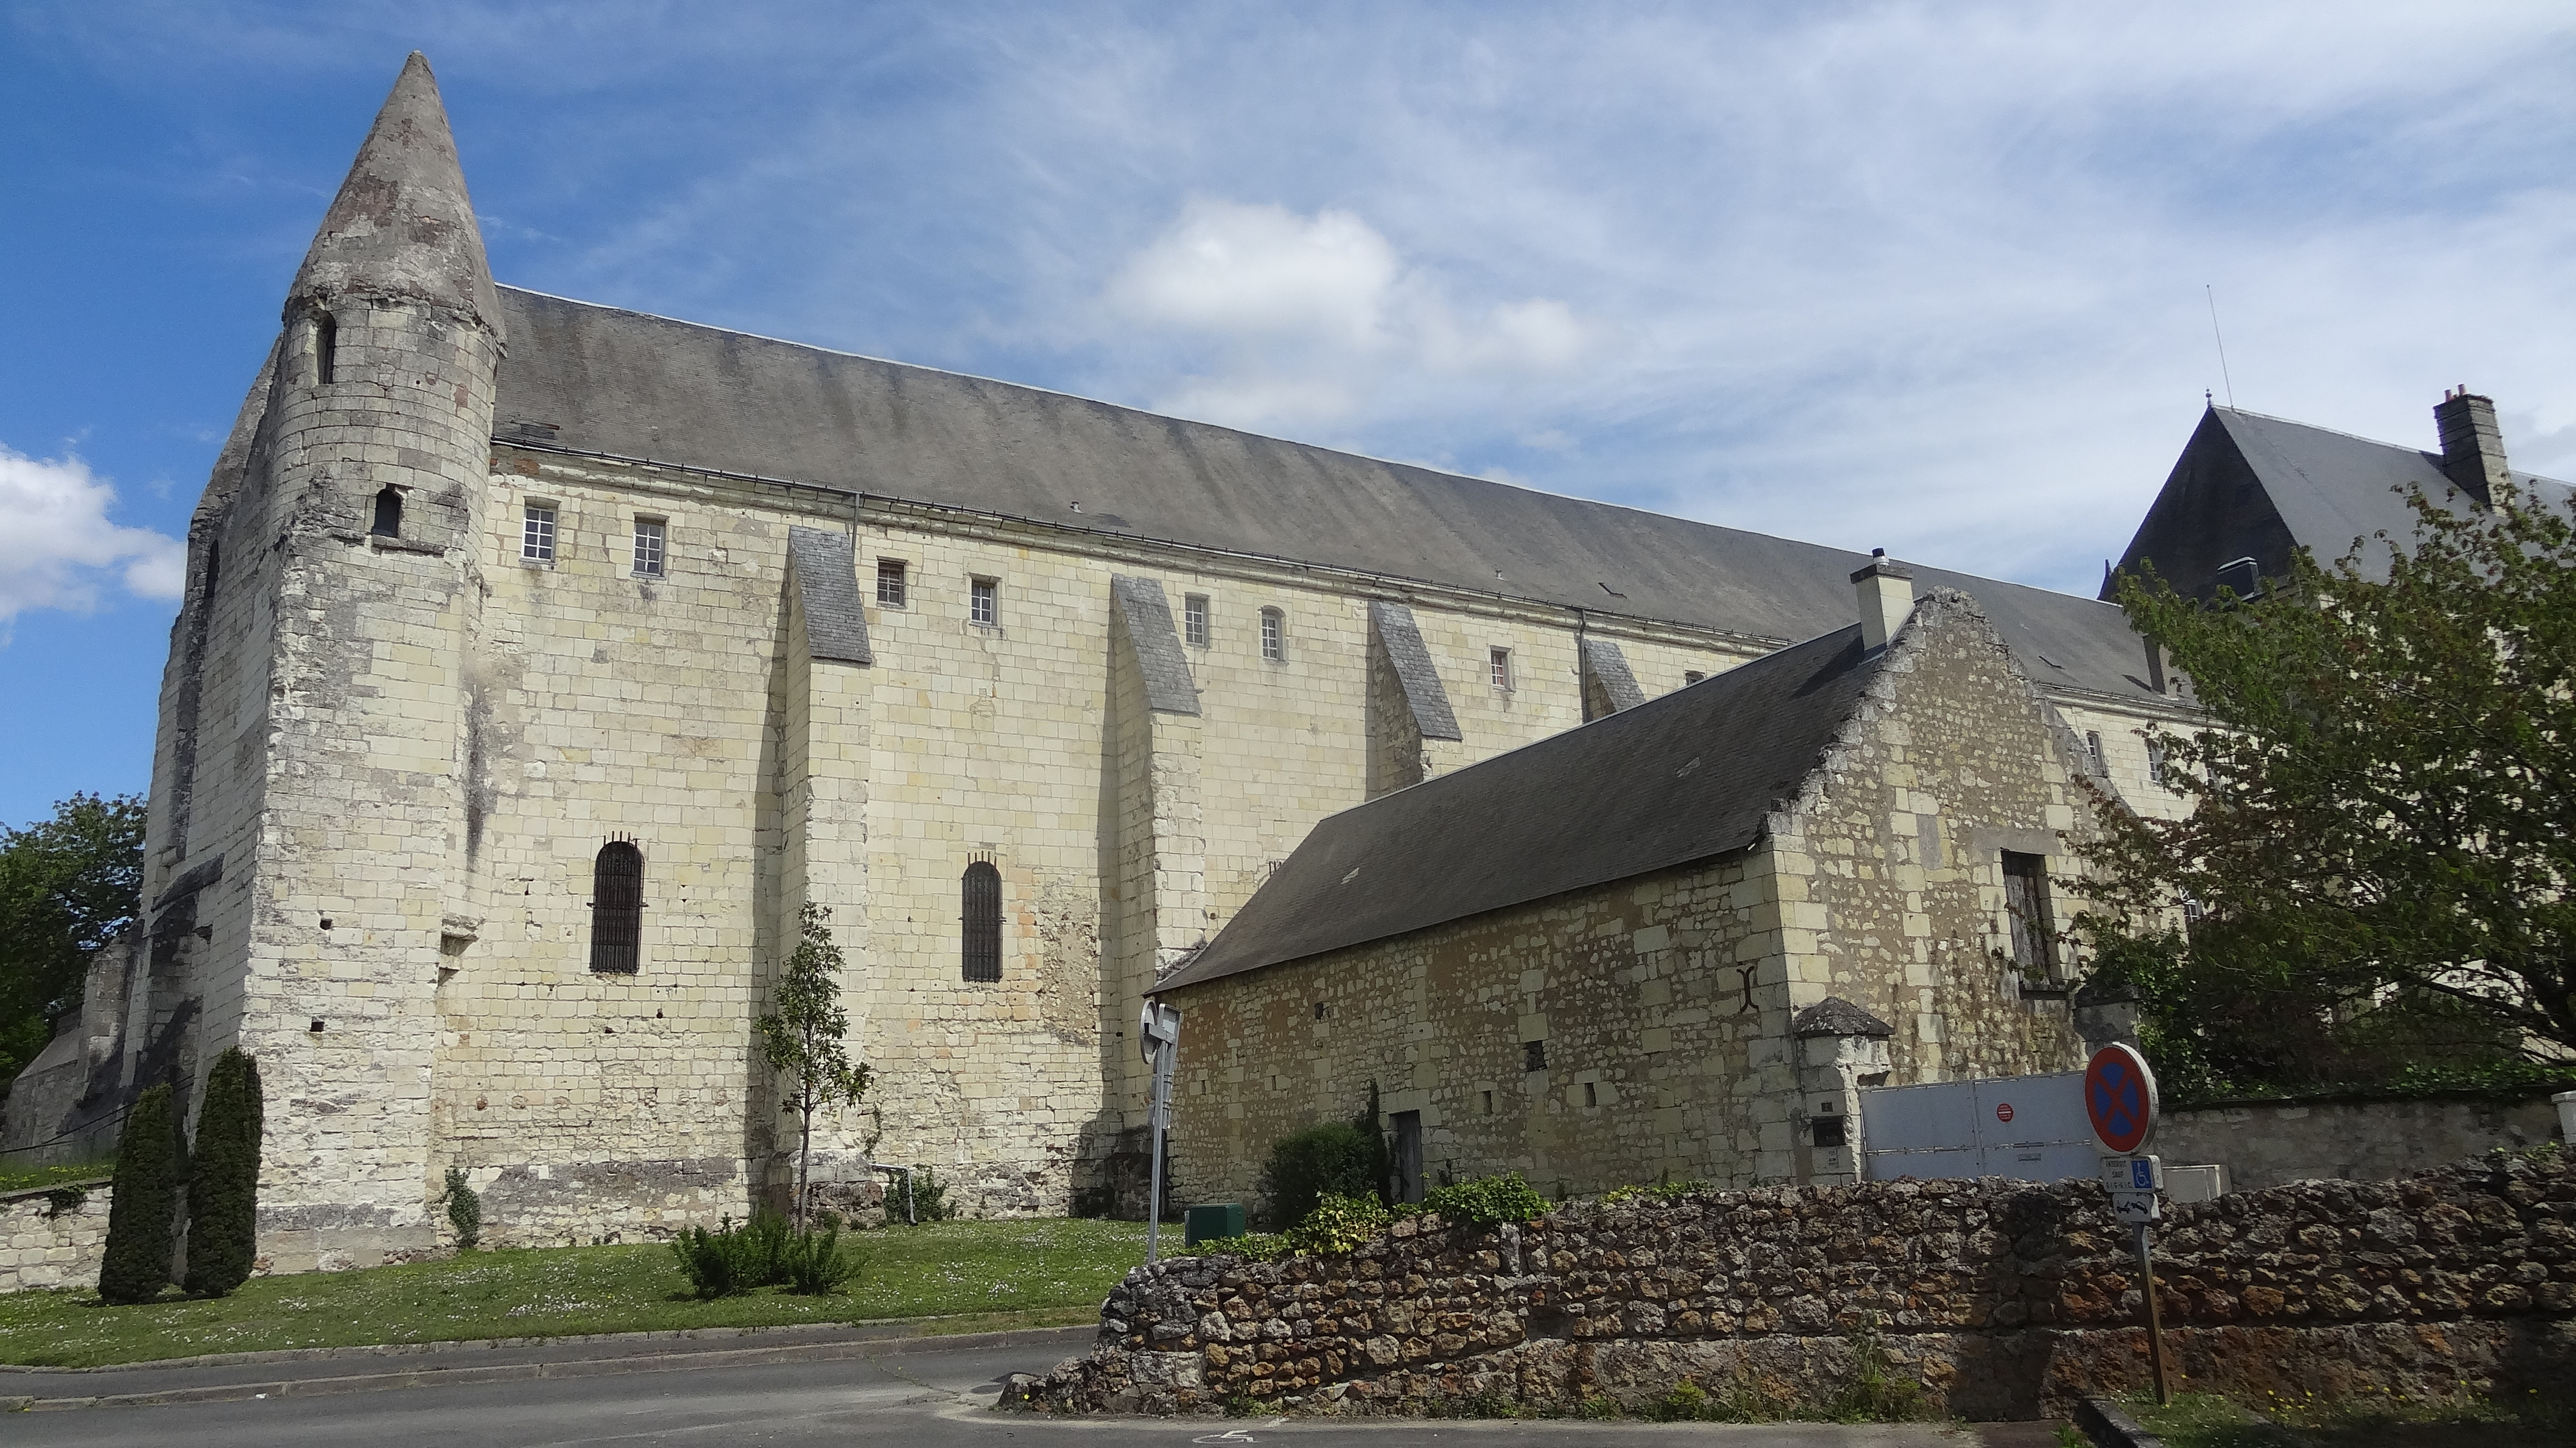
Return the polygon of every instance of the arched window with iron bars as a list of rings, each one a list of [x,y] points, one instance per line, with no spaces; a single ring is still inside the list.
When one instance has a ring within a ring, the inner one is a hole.
[[[968,866],[962,879],[962,976],[969,983],[999,982],[1002,977],[1001,944],[1002,925],[1001,884],[997,868],[991,861],[978,859]]]
[[[595,858],[591,956],[589,968],[595,972],[634,974],[639,970],[643,866],[641,851],[631,842],[614,839],[601,848]]]

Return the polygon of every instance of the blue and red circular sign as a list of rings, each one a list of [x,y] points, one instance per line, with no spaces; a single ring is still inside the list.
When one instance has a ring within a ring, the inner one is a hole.
[[[2083,1089],[2088,1119],[2103,1148],[2116,1156],[2138,1153],[2151,1134],[2158,1106],[2158,1095],[2152,1072],[2142,1055],[2132,1047],[2117,1043],[2100,1048],[2092,1057],[2084,1074]]]

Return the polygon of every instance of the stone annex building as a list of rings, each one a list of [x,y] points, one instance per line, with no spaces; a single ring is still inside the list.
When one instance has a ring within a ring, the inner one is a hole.
[[[669,1230],[780,1189],[782,1121],[753,1033],[804,902],[828,906],[873,1095],[821,1140],[824,1175],[863,1178],[868,1161],[934,1164],[976,1214],[1140,1207],[1144,1069],[1129,1035],[1139,999],[1225,927],[1322,819],[1598,720],[1662,731],[1697,716],[1673,692],[1763,659],[1744,687],[1848,654],[1858,555],[1180,421],[1066,396],[496,286],[430,69],[410,58],[286,294],[282,324],[198,506],[159,710],[140,944],[97,965],[81,1018],[22,1077],[10,1104],[13,1136],[96,1125],[144,1084],[176,1079],[189,1105],[215,1053],[238,1044],[261,1059],[268,1099],[262,1249],[273,1270],[360,1264],[435,1248],[443,1173],[465,1169],[502,1243]],[[2010,698],[2015,739],[2144,809],[2168,808],[2138,729],[2188,712],[2154,657],[2110,604],[1918,567],[1944,659],[2001,641],[1974,684]],[[1751,979],[1773,1038],[1813,993],[1874,1002],[1916,1072],[2010,1066],[2023,1044],[1912,1054],[1921,1029],[1868,983],[1874,944],[1849,940],[1824,974]],[[2007,928],[2002,855],[1964,858],[1943,929]],[[2049,1004],[1988,988],[2005,1037],[2050,1040]],[[1741,983],[1676,956],[1668,989],[1695,1001]],[[1884,662],[1835,664],[1837,699],[1893,678]],[[1519,816],[1540,852],[1579,795]],[[1714,734],[1697,759],[1725,779],[1738,745]]]

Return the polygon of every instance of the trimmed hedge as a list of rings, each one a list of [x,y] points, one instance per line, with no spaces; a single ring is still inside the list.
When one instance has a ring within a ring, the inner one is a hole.
[[[222,1053],[211,1068],[201,1111],[188,1187],[189,1219],[184,1287],[192,1294],[214,1297],[226,1296],[250,1277],[256,1257],[256,1198],[263,1117],[262,1088],[255,1060],[235,1047]]]

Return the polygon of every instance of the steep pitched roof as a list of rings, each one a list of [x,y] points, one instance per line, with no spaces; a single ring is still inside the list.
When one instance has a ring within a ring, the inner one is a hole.
[[[2117,566],[2124,573],[2149,560],[2158,574],[2186,595],[2211,596],[2219,567],[2249,556],[2267,578],[2286,574],[2292,549],[2305,545],[2322,563],[2341,558],[2355,542],[2385,531],[2394,542],[2412,537],[2416,521],[2402,491],[2411,485],[2459,510],[2468,508],[2442,470],[2440,453],[2372,440],[2263,414],[2210,407]],[[2570,495],[2569,485],[2516,470],[2515,481],[2541,498],[2563,504]]]
[[[498,331],[502,315],[440,93],[424,56],[411,53],[317,232],[287,296],[290,315],[307,302],[348,297],[428,304],[471,316]]]
[[[1850,572],[1869,560],[1854,553],[1343,453],[995,381],[882,361],[507,288],[500,291],[511,344],[500,373],[496,429],[507,440],[520,422],[552,425],[560,447],[842,487],[882,496],[1342,568],[1626,616],[1678,622],[1781,642],[1814,636],[1851,618]],[[2143,647],[2117,609],[2091,600],[1916,565],[1918,583],[1971,592],[2041,683],[2151,700]]]
[[[1617,713],[1322,820],[1213,941],[1160,986],[1168,990],[1746,848],[1757,841],[1774,806],[1795,797],[1888,655],[1864,652],[1855,624]]]

